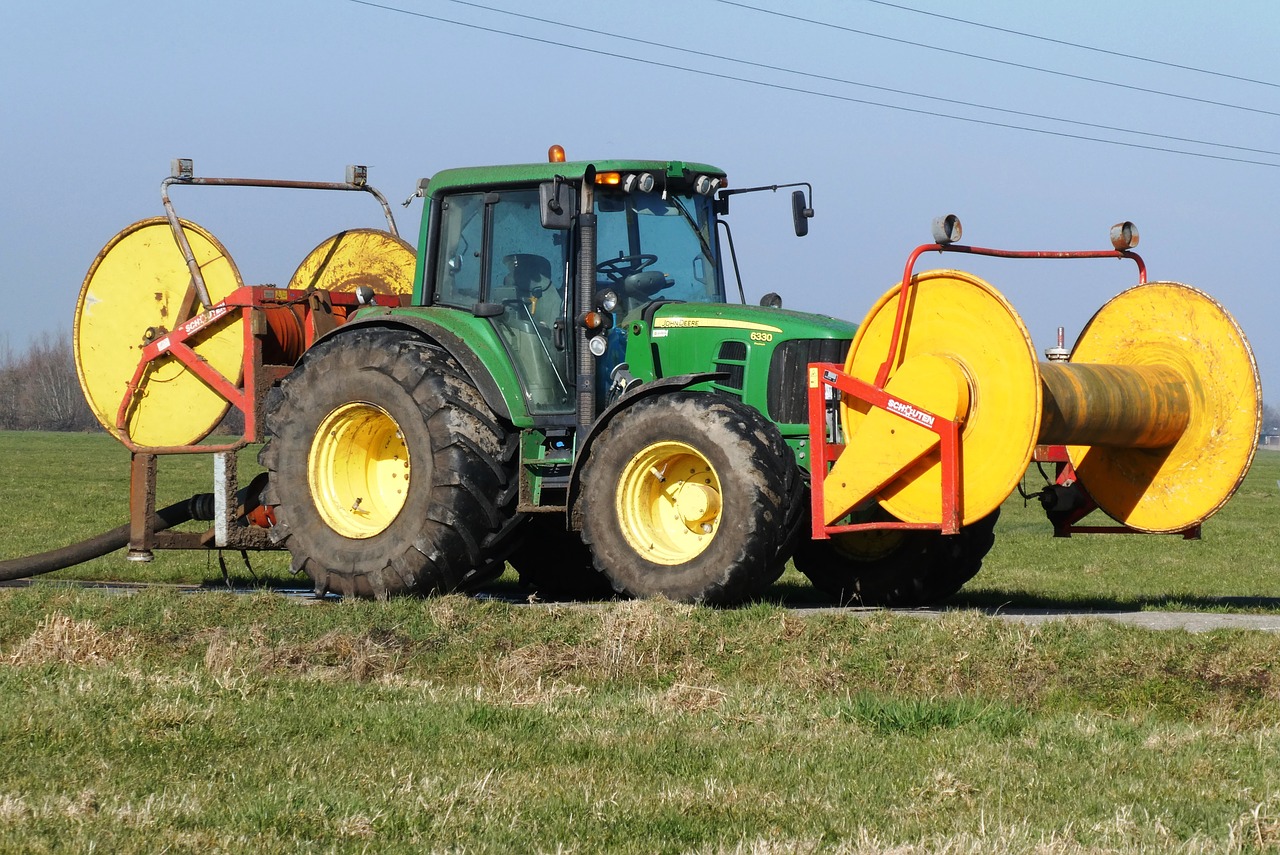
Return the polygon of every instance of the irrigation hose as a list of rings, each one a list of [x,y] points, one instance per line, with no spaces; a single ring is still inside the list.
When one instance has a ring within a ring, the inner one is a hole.
[[[126,524],[80,542],[35,555],[0,561],[0,582],[22,579],[66,568],[110,553],[127,545],[130,537],[130,525]],[[152,521],[153,531],[161,531],[192,519],[194,505],[199,496],[194,496],[156,511]]]

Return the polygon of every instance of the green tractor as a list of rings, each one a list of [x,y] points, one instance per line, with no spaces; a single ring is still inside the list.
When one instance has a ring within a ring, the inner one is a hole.
[[[951,594],[975,573],[992,542],[995,514],[948,537],[936,530],[879,529],[810,540],[808,365],[842,362],[858,327],[829,317],[784,310],[776,294],[747,305],[726,217],[732,195],[804,185],[727,189],[723,171],[705,164],[638,160],[566,162],[554,151],[548,163],[445,170],[420,184],[424,204],[412,297],[399,306],[369,305],[313,344],[267,399],[263,463],[271,475],[264,501],[275,510],[272,538],[291,552],[294,570],[308,574],[317,591],[378,598],[472,588],[499,575],[508,560],[540,598],[626,595],[720,604],[749,600],[775,581],[791,559],[819,587],[845,602],[915,605]],[[807,233],[811,193],[791,192],[795,233]],[[854,515],[867,520],[885,518],[874,504]]]

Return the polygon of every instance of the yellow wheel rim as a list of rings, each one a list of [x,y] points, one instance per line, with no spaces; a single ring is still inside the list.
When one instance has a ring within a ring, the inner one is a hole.
[[[353,402],[341,406],[330,413],[318,428],[308,457],[308,479],[315,506],[324,520],[334,531],[348,538],[365,539],[381,533],[395,520],[406,502],[410,480],[410,456],[399,424],[383,409],[371,403]]]
[[[721,520],[721,482],[708,459],[691,446],[681,442],[667,441],[650,445],[635,455],[622,473],[617,493],[617,512],[622,534],[636,553],[657,564],[673,566],[688,562],[703,552],[713,540]]]

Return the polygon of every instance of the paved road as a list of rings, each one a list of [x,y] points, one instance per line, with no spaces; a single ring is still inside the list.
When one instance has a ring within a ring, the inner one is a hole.
[[[1190,632],[1205,632],[1220,629],[1235,629],[1280,632],[1280,614],[1253,614],[1146,611],[1079,611],[1055,609],[1002,609],[987,612],[1006,621],[1034,624],[1069,619],[1100,619],[1155,630],[1184,630]],[[937,617],[945,611],[928,610],[919,613]]]

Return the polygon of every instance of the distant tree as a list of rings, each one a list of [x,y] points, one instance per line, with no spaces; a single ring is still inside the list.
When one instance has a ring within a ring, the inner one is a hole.
[[[32,342],[24,354],[15,354],[7,340],[0,347],[0,429],[71,431],[96,429],[98,425],[84,397],[76,372],[70,336],[65,333],[45,335]]]
[[[0,343],[0,429],[18,429],[18,373],[16,369],[15,360],[7,335]]]

